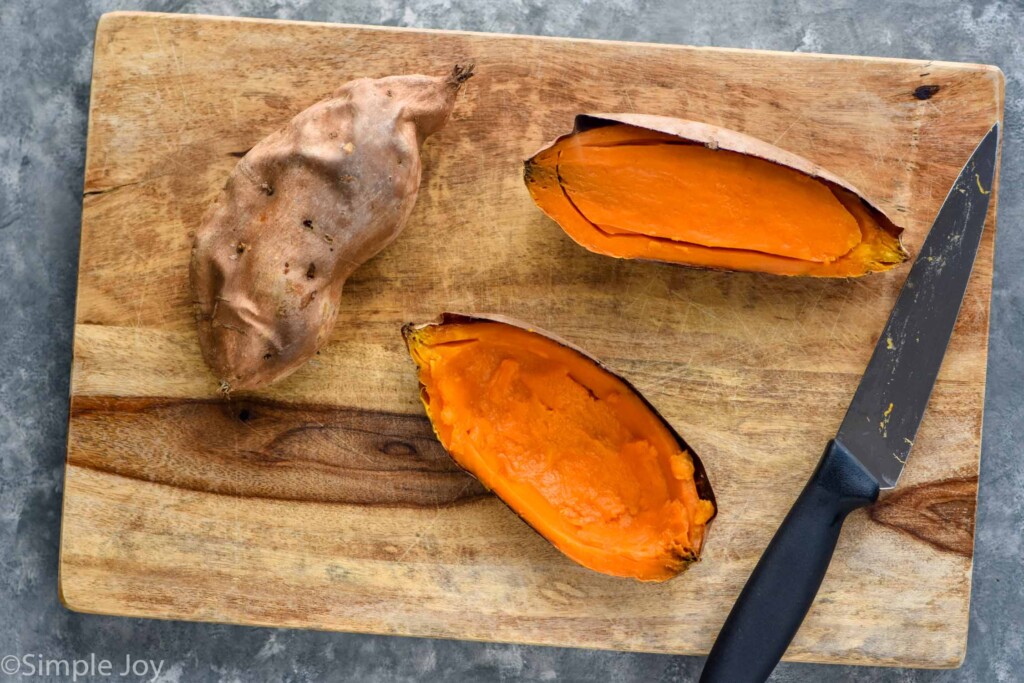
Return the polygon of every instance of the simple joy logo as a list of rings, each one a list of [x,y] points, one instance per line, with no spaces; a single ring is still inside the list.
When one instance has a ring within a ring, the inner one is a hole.
[[[112,660],[98,657],[92,652],[87,658],[75,659],[49,658],[37,653],[21,655],[7,655],[0,659],[0,672],[8,676],[18,676],[26,678],[38,677],[68,679],[74,682],[85,678],[98,676],[109,677],[135,678],[147,680],[155,680],[163,670],[164,660],[155,660],[136,658],[126,654],[123,660]]]

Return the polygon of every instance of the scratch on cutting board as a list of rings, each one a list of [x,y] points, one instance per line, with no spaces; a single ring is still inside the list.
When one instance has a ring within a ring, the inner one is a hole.
[[[151,31],[156,42],[159,51],[161,55],[166,55],[166,49],[159,30],[154,25]],[[180,67],[178,68],[179,74],[178,82],[179,88],[182,88],[182,97],[186,105],[188,105],[187,95],[184,91],[181,81]],[[179,116],[177,122],[179,125],[179,132],[183,132],[186,127],[185,121]],[[163,105],[163,98],[158,89],[154,89],[154,93],[157,97],[158,103],[162,108]],[[176,146],[168,140],[169,145],[174,152],[181,146]],[[170,154],[170,160],[177,165],[174,154]]]
[[[901,166],[906,170],[906,175],[899,181],[898,190],[895,194],[894,201],[898,206],[911,206],[914,194],[914,182],[917,176],[914,172],[919,154],[919,146],[924,114],[930,100],[919,100],[917,105],[914,109],[910,139],[910,145],[907,157],[907,163]]]
[[[793,128],[804,119],[804,114],[800,113],[793,121],[781,134],[771,141],[771,144],[776,145],[784,138],[788,135]]]
[[[799,315],[796,321],[802,332],[806,330],[809,325],[817,328],[817,323],[814,319],[814,315],[817,311],[820,304],[824,296],[824,288],[818,290],[817,295],[806,312]]]
[[[401,553],[395,560],[396,563],[401,563],[416,547],[420,545],[427,533],[435,527],[440,519],[443,512],[449,508],[443,505],[437,505],[433,516],[428,524],[420,530],[416,537],[405,547]],[[458,500],[474,482],[474,480],[467,477],[467,481],[454,497]]]
[[[694,99],[700,110],[700,119],[710,123],[712,119],[710,118],[705,102],[711,99],[708,88],[704,87],[700,91],[695,98],[687,97],[687,109]],[[720,110],[716,107],[712,114],[716,125],[721,125],[722,121],[722,116]]]
[[[835,341],[836,330],[852,295],[853,288],[848,288],[844,296],[828,334],[828,340],[830,343]]]
[[[146,286],[141,286],[134,289],[137,293],[135,317],[135,327],[140,328],[144,327],[143,320],[143,311],[146,299]]]
[[[650,293],[653,288],[655,283],[653,278],[647,280],[646,284],[641,287],[640,291],[628,304],[629,309],[635,309],[634,322],[630,336],[635,339],[641,338],[640,328],[643,323],[648,306],[650,302]],[[634,345],[634,348],[641,348],[641,345]]]
[[[170,45],[172,57],[174,64],[177,77],[177,81],[181,94],[181,98],[187,113],[191,118],[192,114],[191,105],[184,82],[184,73],[182,68],[181,61],[179,57],[173,41]]]
[[[636,113],[636,107],[628,90],[623,90],[623,94],[628,104],[628,111],[632,113]]]
[[[937,111],[938,111],[940,115],[944,114],[943,110],[931,99],[929,99],[925,101],[925,102]]]

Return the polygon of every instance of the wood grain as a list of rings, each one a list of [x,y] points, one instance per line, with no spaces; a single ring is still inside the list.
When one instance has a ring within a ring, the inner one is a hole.
[[[115,475],[202,492],[253,498],[368,505],[430,507],[451,505],[486,494],[485,488],[469,477],[446,455],[425,417],[324,407],[293,408],[257,399],[220,401],[85,397],[74,402],[72,419],[83,428],[75,430],[69,449],[69,463]],[[151,440],[145,457],[138,457],[133,445]]]
[[[954,479],[906,487],[890,495],[870,510],[870,516],[875,521],[908,534],[914,538],[931,544],[940,551],[953,552],[969,558],[973,553],[974,519],[978,482],[977,476],[964,479]]]
[[[907,228],[906,244],[915,251],[963,161],[1003,108],[1003,78],[997,68],[973,65],[118,12],[102,19],[97,33],[87,158],[60,574],[62,600],[72,609],[114,614],[678,653],[706,652],[746,577],[839,423],[907,269],[851,281],[820,281],[698,271],[598,257],[579,248],[534,207],[521,182],[521,160],[569,126],[579,111],[630,111],[694,118],[740,130],[800,153],[850,180]],[[650,585],[602,576],[572,564],[443,457],[418,404],[415,374],[398,332],[402,322],[430,320],[441,310],[507,314],[550,330],[601,358],[635,384],[700,453],[722,508],[701,563],[671,583]],[[349,279],[333,340],[317,358],[281,384],[224,403],[199,355],[189,302],[187,267],[192,231],[241,153],[296,113],[350,78],[408,72],[440,73],[466,59],[478,65],[449,125],[425,145],[421,197],[403,236]],[[966,645],[974,513],[982,420],[994,226],[993,209],[960,320],[902,486],[875,510],[852,515],[821,593],[786,657],[793,660],[936,667],[957,666]]]

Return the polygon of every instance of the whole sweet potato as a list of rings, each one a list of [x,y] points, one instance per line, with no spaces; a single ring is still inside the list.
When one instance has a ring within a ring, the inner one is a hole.
[[[355,269],[398,237],[414,205],[421,177],[420,144],[447,122],[461,84],[472,75],[472,67],[456,67],[446,78],[412,75],[350,81],[332,95],[298,114],[286,125],[260,141],[239,162],[197,231],[192,251],[190,274],[202,354],[226,391],[257,388],[287,376],[315,354],[329,336],[334,325],[344,282]]]

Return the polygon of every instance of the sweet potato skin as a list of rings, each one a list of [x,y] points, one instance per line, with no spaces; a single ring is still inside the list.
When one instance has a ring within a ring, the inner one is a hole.
[[[256,144],[238,163],[196,233],[191,256],[190,273],[201,351],[224,391],[254,389],[276,381],[294,372],[326,342],[335,324],[344,281],[360,265],[391,243],[401,232],[416,202],[421,174],[420,145],[447,122],[461,84],[472,75],[472,67],[456,67],[447,78],[416,75],[354,80],[295,116],[291,121]]]

